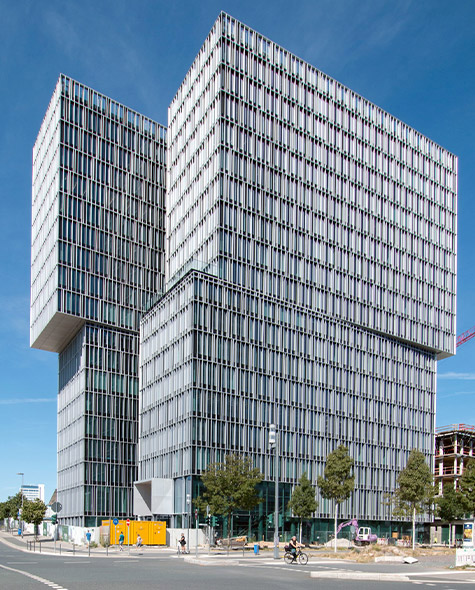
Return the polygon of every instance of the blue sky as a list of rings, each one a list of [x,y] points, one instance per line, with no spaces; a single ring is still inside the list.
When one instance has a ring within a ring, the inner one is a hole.
[[[16,473],[25,472],[25,483],[45,483],[48,500],[56,485],[56,420],[57,354],[29,349],[29,309],[31,166],[31,150],[60,71],[166,125],[168,105],[221,9],[226,11],[393,114],[459,156],[458,334],[475,325],[474,293],[475,145],[475,3],[471,0],[344,0],[202,1],[44,0],[0,0],[0,225],[1,246],[0,251],[0,403],[2,472],[0,482],[0,502],[18,491],[21,478]],[[475,339],[460,347],[456,357],[439,362],[437,424],[475,423]]]

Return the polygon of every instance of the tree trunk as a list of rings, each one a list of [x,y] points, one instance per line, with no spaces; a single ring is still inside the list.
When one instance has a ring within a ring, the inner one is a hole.
[[[338,504],[335,500],[335,508],[334,527],[334,551],[336,554],[337,550],[337,522],[338,508]]]
[[[415,530],[416,512],[416,508],[414,505],[413,509],[412,528],[412,546],[413,552],[415,549]]]

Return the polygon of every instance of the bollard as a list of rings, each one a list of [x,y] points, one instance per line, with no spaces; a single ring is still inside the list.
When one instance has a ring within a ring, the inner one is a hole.
[[[108,556],[108,553],[109,545],[106,545],[106,556]]]
[[[88,545],[88,555],[90,558],[90,552],[91,548],[90,547],[90,542]]]
[[[42,548],[41,550],[42,545],[40,540],[39,545],[39,550],[40,554],[41,552]]]
[[[59,546],[59,552],[61,556],[61,542]]]
[[[75,555],[75,546],[74,542],[72,546],[73,548],[73,555]]]

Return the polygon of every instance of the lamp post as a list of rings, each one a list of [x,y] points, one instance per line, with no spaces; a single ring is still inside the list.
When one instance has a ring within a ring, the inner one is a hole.
[[[21,514],[23,511],[23,505],[24,497],[23,493],[24,481],[24,473],[18,471],[17,475],[21,476],[22,480],[20,494],[21,492]],[[21,536],[23,537],[23,524],[22,519],[19,519],[20,528],[21,532]]]
[[[191,494],[187,493],[186,495],[187,513],[187,548],[189,552],[190,550],[190,537],[189,532],[190,528],[191,512]]]
[[[274,524],[274,559],[279,559],[279,504],[278,486],[279,484],[279,452],[278,435],[275,424],[271,424],[269,428],[269,447],[275,449],[275,501]]]

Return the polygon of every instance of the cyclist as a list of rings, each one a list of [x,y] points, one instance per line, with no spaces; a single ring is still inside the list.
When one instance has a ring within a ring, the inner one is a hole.
[[[297,555],[297,551],[299,547],[304,547],[304,545],[298,542],[296,536],[293,536],[290,541],[289,544],[289,549],[293,556],[293,561],[296,561]]]

